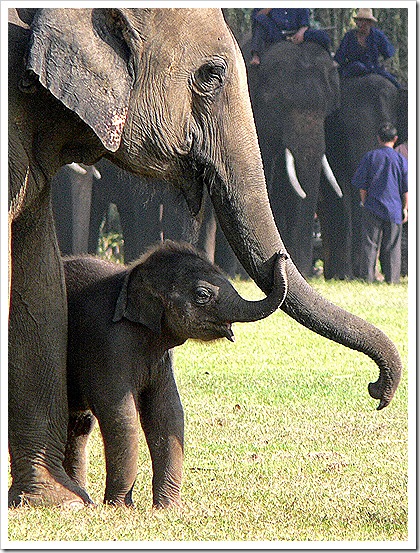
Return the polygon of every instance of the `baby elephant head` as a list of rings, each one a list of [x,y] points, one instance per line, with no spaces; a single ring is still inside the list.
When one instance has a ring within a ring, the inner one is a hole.
[[[231,325],[234,322],[251,322],[267,317],[281,305],[287,294],[286,272],[285,268],[286,254],[279,254],[275,264],[274,285],[270,295],[259,301],[247,301],[240,296],[220,269],[209,261],[190,245],[169,240],[150,250],[136,262],[130,266],[119,296],[113,321],[120,321],[123,317],[133,322],[140,323],[158,333],[168,329],[180,344],[189,338],[207,341],[224,337],[234,342],[234,337]]]

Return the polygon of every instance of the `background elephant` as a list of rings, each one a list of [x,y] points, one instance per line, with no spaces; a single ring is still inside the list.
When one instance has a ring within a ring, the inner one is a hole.
[[[167,241],[153,248],[138,261],[126,267],[91,257],[72,257],[63,259],[69,308],[68,375],[68,391],[70,418],[64,465],[68,474],[83,488],[86,484],[86,445],[96,417],[104,440],[107,474],[104,502],[116,505],[133,505],[132,492],[137,472],[138,444],[138,414],[144,431],[152,460],[153,474],[153,505],[158,508],[181,504],[180,493],[184,435],[183,412],[173,373],[171,349],[191,338],[208,341],[223,338],[234,341],[231,323],[254,321],[270,315],[284,300],[287,288],[280,265],[285,263],[284,255],[279,256],[273,290],[264,300],[252,302],[242,299],[221,271],[189,245]]]
[[[215,262],[233,278],[239,272],[244,278],[248,276],[243,269],[218,225],[209,195],[204,190],[202,209],[197,217],[192,216],[182,195],[177,191],[160,181],[137,177],[121,169],[106,159],[102,159],[96,164],[94,169],[73,164],[62,167],[52,180],[53,210],[58,241],[61,253],[65,255],[85,253],[97,254],[101,224],[105,224],[103,232],[117,232],[123,236],[123,258],[126,263],[138,258],[149,246],[164,239],[182,240],[192,243],[207,253],[210,260]],[[117,207],[118,220],[115,220],[114,211],[110,212],[110,203]]]
[[[95,166],[84,166],[73,163],[61,168],[51,182],[55,225],[61,253],[67,255],[74,253],[87,253],[89,249],[89,233],[90,217],[94,180],[100,179],[101,175]]]
[[[159,181],[137,177],[118,167],[106,159],[102,159],[95,166],[99,179],[92,176],[92,168],[85,167],[88,171],[83,175],[72,166],[63,167],[52,180],[53,200],[53,208],[58,241],[62,254],[90,253],[95,254],[97,250],[100,227],[111,203],[115,204],[118,210],[120,228],[124,241],[124,259],[126,263],[135,259],[152,244],[165,238],[180,240],[194,241],[194,219],[189,212],[184,198],[180,192]]]
[[[265,292],[272,290],[274,261],[285,249],[271,212],[249,97],[245,67],[238,47],[219,9],[152,9],[53,8],[47,9],[9,9],[9,151],[10,199],[9,213],[12,259],[12,278],[9,341],[9,443],[12,479],[8,502],[13,505],[28,503],[79,505],[90,501],[88,495],[67,476],[62,466],[66,436],[67,406],[65,370],[67,335],[66,298],[62,267],[53,223],[50,180],[62,165],[74,162],[93,165],[103,156],[139,176],[172,182],[183,194],[193,215],[200,210],[204,186],[208,189],[221,228],[246,271]],[[378,381],[368,387],[371,396],[380,400],[379,409],[390,403],[400,379],[401,360],[393,343],[378,329],[324,300],[305,281],[289,258],[286,267],[289,290],[281,309],[315,332],[369,355],[381,369]]]
[[[326,117],[339,106],[340,97],[338,72],[329,53],[319,45],[312,42],[295,45],[285,40],[272,45],[266,50],[259,66],[248,66],[248,73],[251,98],[264,165],[270,200],[276,222],[286,246],[300,272],[307,277],[313,275],[313,225],[318,202],[321,174],[326,170],[324,121]],[[245,59],[250,59],[248,42],[243,49]],[[341,193],[334,181],[336,199]]]
[[[351,186],[351,180],[364,154],[378,147],[377,132],[381,124],[388,121],[396,125],[400,142],[407,139],[407,89],[398,90],[391,82],[379,75],[372,74],[364,76],[351,78],[340,78],[341,96],[341,106],[327,120],[326,125],[327,155],[344,195],[342,200],[338,200],[325,185],[322,189],[322,201],[319,211],[321,222],[323,243],[324,274],[327,279],[334,278],[345,279],[359,276],[360,226],[360,199],[358,189]]]

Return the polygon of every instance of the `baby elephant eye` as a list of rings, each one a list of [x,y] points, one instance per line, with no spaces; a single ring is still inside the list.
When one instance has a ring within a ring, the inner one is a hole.
[[[212,298],[213,296],[213,292],[207,288],[202,286],[199,286],[195,291],[195,302],[198,304],[205,304],[209,302]]]

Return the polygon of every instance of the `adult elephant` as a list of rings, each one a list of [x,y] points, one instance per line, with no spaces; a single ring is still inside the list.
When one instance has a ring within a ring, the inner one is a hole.
[[[63,273],[53,224],[50,181],[61,165],[75,162],[93,165],[103,156],[140,176],[169,180],[181,189],[193,214],[200,209],[203,187],[207,187],[220,224],[241,263],[264,291],[272,289],[274,261],[285,250],[271,213],[247,88],[246,70],[238,47],[219,9],[10,9],[9,44],[9,157],[11,198],[10,213],[12,264],[9,363],[9,439],[12,479],[9,503],[78,504],[91,501],[85,491],[67,477],[62,466],[66,434],[67,410],[65,366],[67,320]],[[371,396],[380,400],[378,409],[388,405],[400,380],[401,360],[393,343],[375,327],[324,300],[306,283],[289,258],[286,267],[289,290],[283,307],[287,313],[312,330],[372,357],[381,369],[378,381],[368,387]]]
[[[324,274],[326,278],[350,279],[359,276],[360,228],[360,199],[358,190],[351,185],[351,180],[364,154],[378,147],[377,132],[381,124],[388,121],[394,124],[397,128],[400,140],[405,140],[407,136],[407,89],[398,89],[385,77],[374,74],[349,78],[340,77],[341,105],[326,121],[327,154],[334,172],[343,190],[343,200],[337,200],[327,187],[322,187],[322,200],[319,212],[322,229],[323,244]]]
[[[267,49],[258,66],[250,66],[248,70],[250,93],[265,170],[271,204],[275,219],[286,246],[300,272],[307,277],[312,275],[313,265],[313,223],[318,201],[321,173],[325,171],[333,183],[335,197],[341,197],[341,191],[330,170],[325,155],[325,139],[324,124],[326,116],[338,107],[340,98],[338,72],[329,53],[315,42],[305,42],[298,45],[285,40],[273,44]],[[244,47],[244,58],[249,59],[249,42]]]

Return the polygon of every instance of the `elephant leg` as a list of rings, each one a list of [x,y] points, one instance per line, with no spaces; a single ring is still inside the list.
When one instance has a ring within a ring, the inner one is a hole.
[[[127,264],[136,259],[152,245],[162,240],[161,202],[159,197],[154,197],[144,205],[129,205],[128,202],[134,198],[128,194],[127,202],[126,206],[119,202],[118,206],[123,233],[124,243],[124,259]]]
[[[58,248],[54,230],[50,194],[47,189],[37,201],[36,210],[29,215],[25,212],[12,226],[12,249],[13,253],[11,305],[9,335],[9,445],[11,465],[12,483],[9,493],[9,505],[15,506],[27,503],[33,505],[59,505],[75,507],[91,502],[87,494],[68,477],[63,468],[63,463],[68,412],[66,386],[66,360],[67,314],[64,281]]]
[[[99,422],[104,444],[106,464],[106,486],[104,498],[104,503],[118,506],[122,505],[133,506],[132,493],[137,473],[138,445],[138,411],[132,394],[119,390],[109,391],[103,392],[103,399],[95,402],[95,415]],[[110,402],[110,393],[118,395],[118,400]]]
[[[140,418],[151,456],[153,472],[153,507],[162,508],[181,505],[180,493],[182,474],[184,429],[184,422],[183,409],[174,379],[169,355],[166,355],[158,370],[164,372],[163,378],[154,378],[156,384],[141,395],[140,404]]]
[[[313,203],[309,206],[309,198],[303,201],[307,203],[299,202],[298,201],[291,226],[291,242],[290,253],[296,265],[301,273],[304,277],[309,277],[313,276],[313,233],[315,210]]]
[[[87,466],[87,459],[86,448],[89,436],[93,429],[95,424],[95,419],[93,415],[90,411],[84,411],[80,412],[72,412],[69,417],[68,434],[63,465],[68,475],[80,486],[86,488]]]
[[[86,175],[72,175],[72,185],[71,189],[73,230],[72,241],[72,251],[74,254],[87,253],[89,249],[89,231],[91,207],[93,179],[93,173],[90,167]]]

